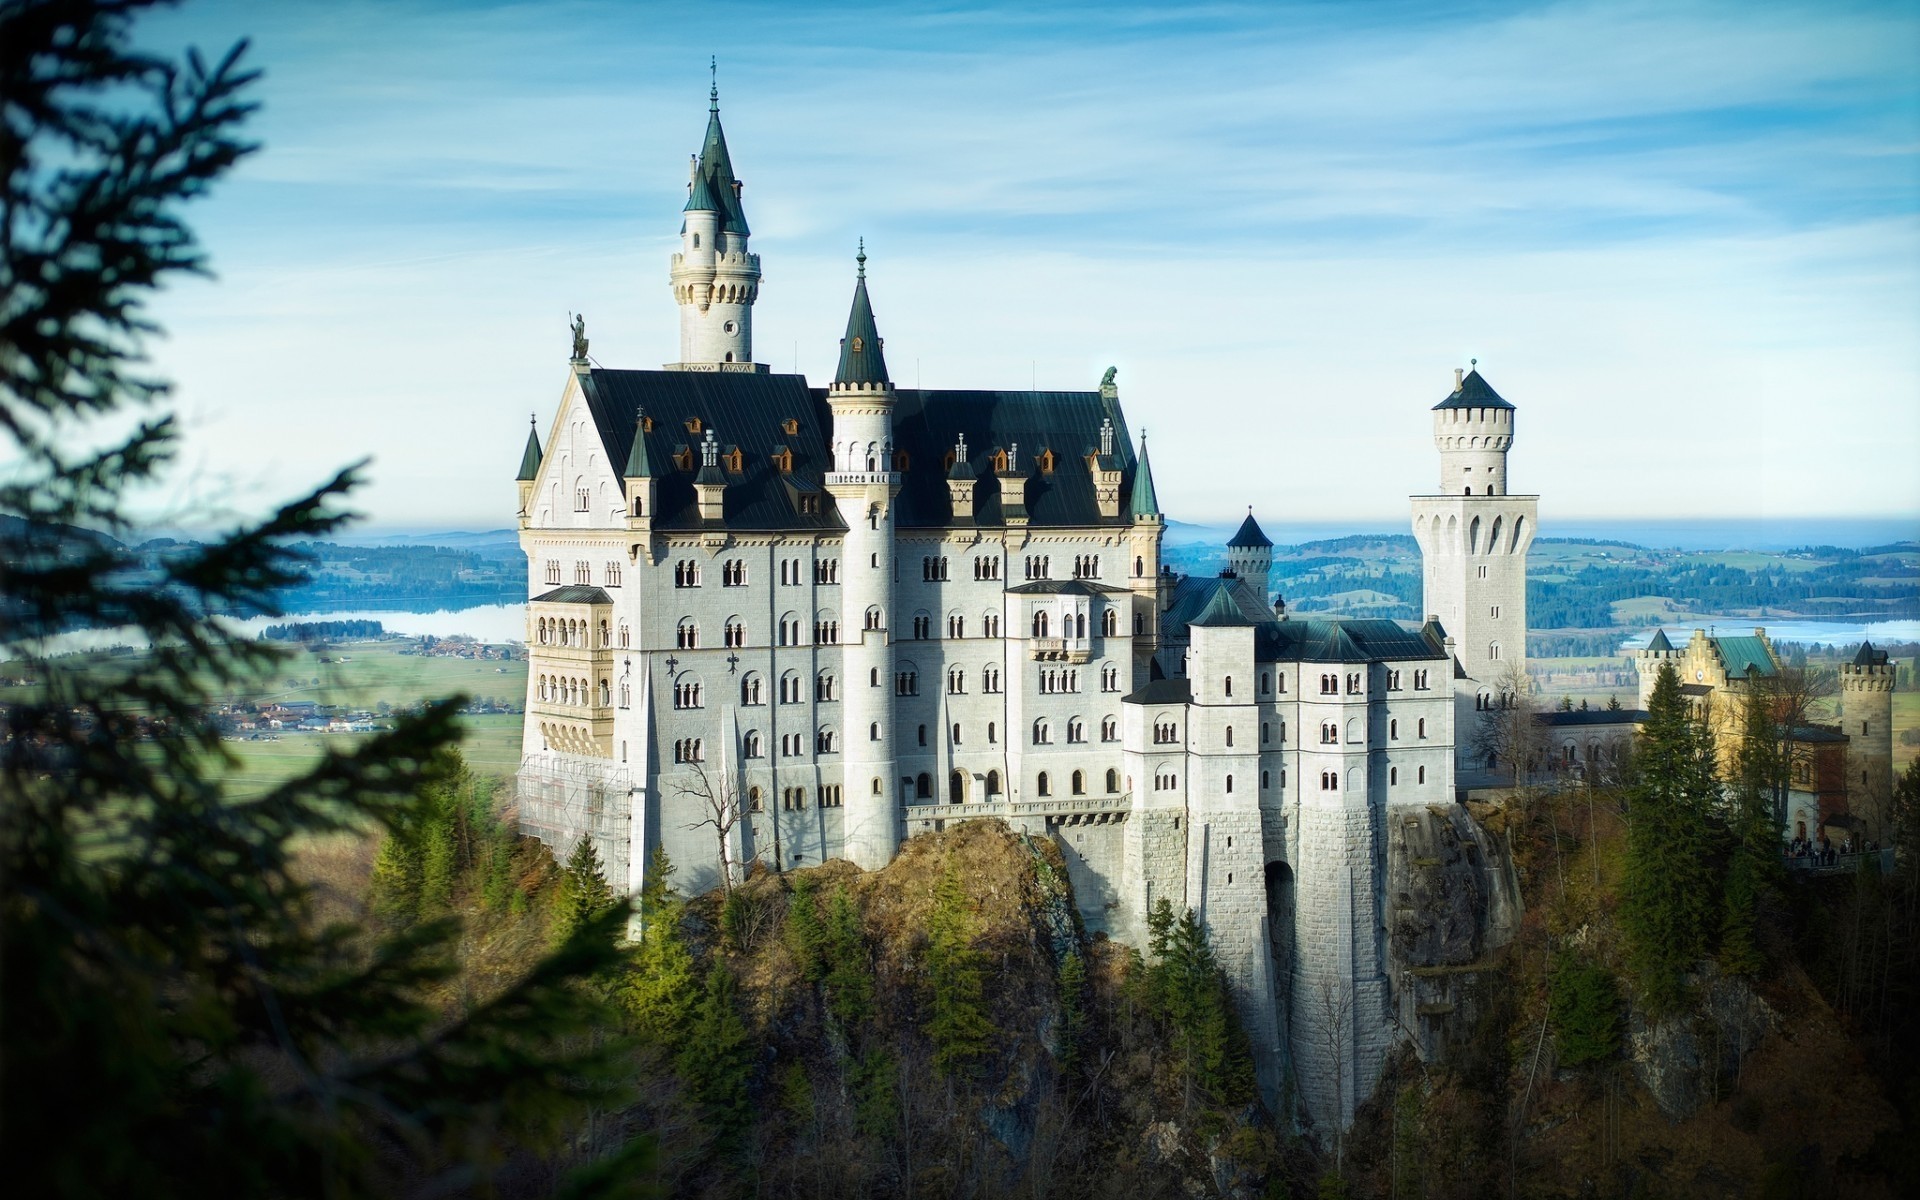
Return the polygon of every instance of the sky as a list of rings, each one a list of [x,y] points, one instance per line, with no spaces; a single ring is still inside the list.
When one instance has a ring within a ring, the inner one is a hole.
[[[1511,487],[1541,494],[1542,527],[1573,518],[1889,516],[1920,518],[1920,10],[1910,4],[1598,3],[989,4],[230,2],[198,0],[141,26],[149,47],[217,51],[244,35],[263,74],[252,132],[264,147],[191,212],[218,278],[175,284],[155,308],[168,333],[153,355],[176,382],[190,442],[168,503],[175,509],[256,509],[371,454],[371,481],[357,499],[373,527],[508,527],[529,413],[548,423],[567,377],[568,312],[583,312],[599,364],[651,368],[677,358],[678,316],[666,283],[688,173],[705,127],[710,56],[764,280],[755,313],[757,359],[826,382],[845,326],[857,237],[898,385],[1091,390],[1113,364],[1131,427],[1148,431],[1160,500],[1173,518],[1376,525],[1406,520],[1408,494],[1438,486],[1429,412],[1470,360],[1518,410]]]

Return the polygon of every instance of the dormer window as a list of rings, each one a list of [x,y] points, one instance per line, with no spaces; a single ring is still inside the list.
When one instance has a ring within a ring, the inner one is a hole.
[[[909,466],[909,456],[905,450],[897,450],[893,457],[893,470],[897,472],[905,472]]]
[[[690,472],[693,468],[693,455],[691,449],[683,444],[675,448],[672,458],[676,469]]]
[[[744,470],[744,457],[742,451],[736,447],[724,455],[726,469],[733,474],[742,474]]]
[[[863,349],[864,343],[862,336],[857,335],[852,338],[851,347],[852,352],[857,353],[861,353]]]
[[[1003,473],[1007,471],[1009,461],[1006,452],[1001,449],[996,449],[993,453],[993,468],[998,473]]]
[[[688,432],[697,435],[703,431],[703,425],[701,420],[698,416],[689,418],[684,424]]]
[[[790,474],[793,466],[793,457],[790,450],[783,450],[774,454],[770,457],[777,470],[782,474]]]
[[[1038,460],[1040,469],[1044,475],[1053,473],[1055,464],[1055,457],[1052,451],[1048,449],[1041,452]]]
[[[798,423],[796,419],[788,418],[782,421],[780,426],[783,433],[789,436],[797,435],[798,430]]]

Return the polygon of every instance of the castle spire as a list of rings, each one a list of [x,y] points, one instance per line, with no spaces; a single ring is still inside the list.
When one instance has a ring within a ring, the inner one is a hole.
[[[883,354],[883,342],[878,334],[866,284],[864,242],[862,238],[856,260],[858,267],[856,285],[845,336],[841,342],[841,352],[834,382],[835,386],[891,386]]]
[[[1152,478],[1144,429],[1141,438],[1137,467],[1130,497],[1129,514],[1135,520],[1150,516],[1157,517],[1161,515]]]
[[[522,461],[516,478],[517,482],[530,482],[536,479],[543,457],[542,451],[537,434],[537,416],[530,414],[530,431],[523,453]]]

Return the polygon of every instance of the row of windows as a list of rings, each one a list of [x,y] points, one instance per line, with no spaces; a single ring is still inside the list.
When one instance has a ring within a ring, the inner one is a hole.
[[[611,686],[608,680],[601,679],[596,687],[586,678],[551,676],[542,674],[536,680],[536,693],[540,701],[555,704],[584,707],[594,704],[596,690],[598,707],[608,707],[611,703]],[[623,696],[627,693],[623,684]]]
[[[536,622],[536,639],[538,644],[582,648],[605,649],[609,642],[609,624],[604,619],[597,623],[598,639],[593,639],[594,625],[581,619],[540,617]],[[620,644],[625,647],[628,637],[628,628],[624,623],[619,628]]]
[[[1341,694],[1343,678],[1339,673],[1322,673],[1320,677],[1320,695]],[[1365,672],[1351,672],[1344,675],[1344,689],[1346,694],[1361,694],[1364,690]],[[1427,668],[1413,671],[1413,686],[1415,690],[1430,690],[1430,672]],[[1398,668],[1385,671],[1387,691],[1402,691],[1402,673]],[[1284,672],[1282,673],[1280,690],[1284,693],[1286,689]],[[1266,678],[1263,674],[1262,691],[1266,692]]]
[[[1085,721],[1077,716],[1067,719],[1065,730],[1067,744],[1077,744],[1087,742]],[[1047,745],[1053,742],[1052,723],[1046,718],[1035,720],[1032,731],[1032,741],[1034,745]],[[1102,719],[1100,730],[1102,741],[1111,743],[1119,740],[1118,718],[1110,716]]]
[[[1340,774],[1338,770],[1321,771],[1320,783],[1321,791],[1340,791]],[[1388,768],[1388,786],[1398,786],[1398,766]],[[1426,781],[1427,769],[1424,765],[1416,768],[1416,782],[1423,785]]]
[[[784,811],[801,811],[807,807],[807,789],[803,787],[788,787],[782,789],[781,806]],[[819,794],[819,806],[823,808],[837,808],[843,806],[841,785],[822,785]],[[765,811],[765,799],[763,791],[759,786],[748,788],[748,807],[750,812],[759,813]]]
[[[592,563],[582,560],[576,560],[573,565],[571,582],[578,585],[593,585],[595,581]],[[605,587],[622,587],[622,564],[616,560],[609,560],[604,563],[601,582]],[[560,586],[565,582],[562,564],[559,560],[550,559],[544,561],[544,582],[552,586]]]

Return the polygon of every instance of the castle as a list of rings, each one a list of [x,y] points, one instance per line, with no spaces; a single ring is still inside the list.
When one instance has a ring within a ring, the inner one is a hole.
[[[562,854],[591,836],[616,887],[637,893],[653,850],[663,847],[693,890],[757,863],[781,870],[841,857],[877,869],[914,833],[985,815],[1059,844],[1089,929],[1143,946],[1147,912],[1163,898],[1202,917],[1234,988],[1268,1097],[1290,1085],[1316,1123],[1344,1125],[1368,1094],[1395,1039],[1425,1019],[1391,946],[1390,846],[1422,823],[1455,819],[1456,730],[1473,710],[1494,704],[1508,666],[1525,667],[1524,571],[1536,501],[1506,489],[1515,410],[1476,373],[1462,374],[1433,413],[1441,486],[1412,502],[1426,569],[1426,622],[1290,618],[1269,596],[1272,544],[1249,514],[1218,577],[1180,577],[1161,564],[1164,518],[1143,439],[1135,443],[1111,369],[1096,389],[1062,392],[904,389],[894,385],[861,251],[835,376],[825,388],[754,362],[751,318],[762,278],[714,95],[669,275],[680,316],[679,361],[658,370],[605,369],[589,361],[583,325],[546,438],[530,431],[518,475],[520,537],[528,559],[529,684],[519,796],[523,827]]]

